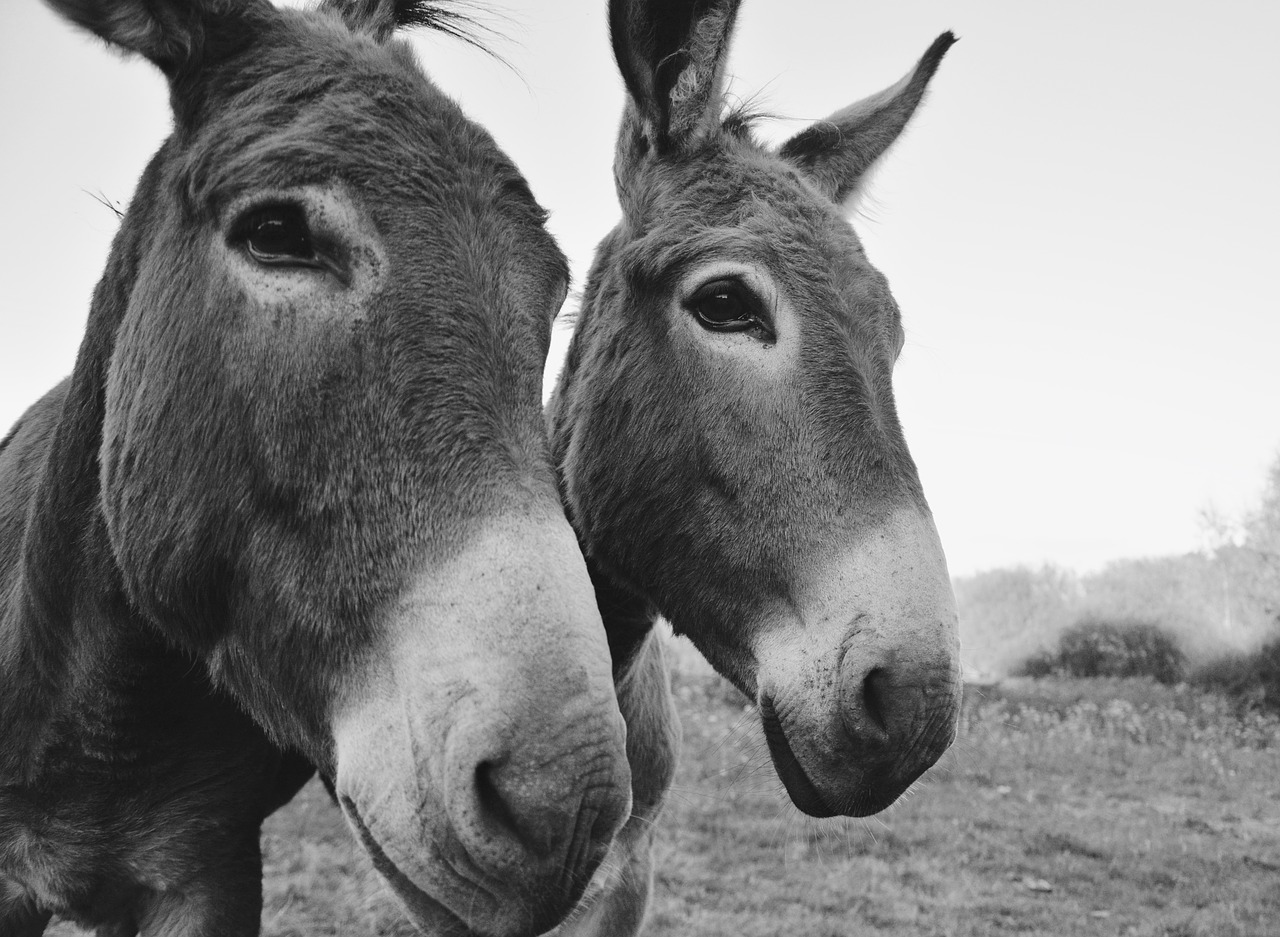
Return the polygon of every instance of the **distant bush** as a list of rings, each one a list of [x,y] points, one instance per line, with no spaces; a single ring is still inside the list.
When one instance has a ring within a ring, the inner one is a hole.
[[[1255,710],[1280,714],[1280,635],[1263,645],[1253,653],[1232,655],[1200,668],[1191,677],[1190,682],[1205,690],[1221,694],[1233,700],[1241,710]]]
[[[1020,663],[1011,668],[1010,676],[1042,678],[1054,675],[1058,668],[1059,658],[1057,652],[1047,650],[1033,654]]]
[[[1026,659],[1016,670],[1015,675],[1038,677],[1057,675],[1073,677],[1147,677],[1168,685],[1184,679],[1186,659],[1175,638],[1153,623],[1137,620],[1107,620],[1092,616],[1080,620],[1060,635],[1056,649],[1038,653]]]

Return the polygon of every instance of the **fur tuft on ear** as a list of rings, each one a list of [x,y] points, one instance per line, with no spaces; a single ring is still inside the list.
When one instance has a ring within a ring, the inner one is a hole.
[[[610,33],[615,56],[639,122],[624,120],[624,125],[633,124],[656,152],[690,148],[718,123],[725,60],[740,0],[609,0]]]
[[[156,65],[172,80],[195,62],[225,54],[250,42],[263,16],[275,14],[267,0],[44,0],[54,11],[73,23],[91,32],[117,48],[142,55]]]
[[[957,37],[946,31],[935,40],[911,72],[890,88],[847,107],[801,131],[782,146],[779,155],[801,169],[823,191],[837,203],[846,204],[855,197],[868,171],[897,139],[916,110],[941,60]]]
[[[474,45],[480,46],[472,34],[475,24],[472,18],[460,10],[450,8],[447,0],[323,0],[319,8],[335,13],[354,31],[367,33],[380,42],[387,41],[397,29],[420,27],[444,33]]]

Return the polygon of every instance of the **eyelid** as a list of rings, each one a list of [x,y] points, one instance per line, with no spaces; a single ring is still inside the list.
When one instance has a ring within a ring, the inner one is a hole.
[[[271,201],[245,208],[237,216],[228,232],[232,238],[243,240],[248,237],[255,222],[263,216],[273,212],[287,213],[291,216],[290,220],[297,220],[306,233],[309,240],[314,237],[305,207],[285,201]]]
[[[693,291],[685,302],[687,304],[722,293],[738,291],[758,300],[759,298],[756,292],[738,278],[730,277],[718,277],[706,281],[699,287]]]
[[[766,308],[772,308],[778,297],[777,283],[767,264],[760,261],[727,257],[715,259],[705,257],[687,265],[677,281],[675,296],[679,301],[684,302],[705,285],[718,281],[730,281],[740,283],[760,299]],[[751,250],[743,251],[744,257],[752,255]]]
[[[252,249],[252,247],[247,247],[248,252],[255,262],[263,266],[304,267],[318,269],[331,269],[329,264],[325,263],[325,258],[317,251],[313,251],[311,257],[304,257],[300,255],[278,255],[260,254]]]

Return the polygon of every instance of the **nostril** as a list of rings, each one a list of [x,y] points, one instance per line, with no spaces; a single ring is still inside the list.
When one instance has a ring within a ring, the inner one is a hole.
[[[516,839],[521,839],[520,829],[512,810],[500,792],[498,778],[499,764],[489,761],[482,761],[477,766],[475,772],[475,788],[477,801],[482,814],[495,823]]]
[[[892,669],[882,661],[858,661],[852,654],[845,657],[842,676],[842,702],[841,711],[845,730],[851,742],[866,751],[880,750],[893,742],[892,737],[900,721],[902,700],[898,681]]]
[[[887,734],[889,730],[889,715],[891,703],[891,685],[888,672],[882,668],[877,667],[872,669],[863,681],[862,692],[862,700],[866,716],[874,727]]]
[[[476,767],[474,780],[476,801],[483,821],[503,836],[518,843],[533,856],[544,858],[551,856],[564,838],[567,825],[576,813],[576,799],[571,805],[554,796],[566,793],[560,790],[542,790],[539,785],[522,776],[520,770],[505,761],[482,761]]]

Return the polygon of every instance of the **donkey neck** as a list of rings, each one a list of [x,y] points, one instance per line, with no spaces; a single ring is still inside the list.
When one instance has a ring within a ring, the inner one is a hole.
[[[616,682],[627,671],[642,648],[658,616],[658,612],[647,598],[620,584],[592,556],[583,540],[579,520],[575,515],[567,495],[564,467],[572,429],[569,415],[576,364],[576,345],[580,332],[576,330],[571,339],[570,355],[544,412],[544,421],[550,438],[559,494],[567,516],[577,533],[605,629],[611,656],[613,676]]]
[[[183,745],[193,736],[236,741],[241,750],[262,745],[266,740],[228,695],[212,686],[203,664],[171,644],[129,605],[113,559],[103,519],[96,505],[96,478],[74,478],[54,471],[59,458],[56,443],[45,460],[45,474],[28,507],[22,554],[16,569],[0,570],[0,583],[8,579],[8,601],[0,610],[0,722],[6,741],[0,754],[0,786],[25,785],[47,778],[62,784],[111,777],[119,786],[133,776],[138,783],[149,783],[156,774],[182,772]],[[62,495],[80,490],[83,496],[62,501],[48,489],[55,486]]]
[[[595,593],[598,608],[604,624],[610,652],[615,681],[627,671],[652,630],[658,614],[647,599],[618,584],[588,557],[587,566]]]
[[[7,738],[0,758],[0,778],[7,782],[31,779],[55,760],[83,753],[128,750],[139,713],[130,710],[128,698],[147,700],[148,707],[162,714],[168,699],[181,695],[174,673],[189,685],[204,680],[187,659],[166,647],[160,635],[128,608],[97,503],[96,457],[86,451],[96,437],[71,445],[78,412],[87,408],[74,380],[54,390],[28,415],[4,452],[9,468],[20,462],[43,464],[33,486],[19,474],[13,487],[29,490],[25,502],[6,506],[25,515],[16,562],[0,572],[6,600],[0,610],[0,714]],[[187,692],[205,693],[204,688],[188,687]],[[39,425],[56,420],[55,429]]]
[[[99,463],[106,375],[117,332],[136,280],[147,227],[147,216],[168,146],[158,151],[141,178],[130,210],[115,237],[106,269],[95,290],[87,327],[72,376],[31,409],[5,444],[4,457],[16,479],[8,478],[19,501],[4,505],[16,543],[0,569],[0,716],[8,738],[0,756],[0,779],[20,777],[35,769],[59,719],[71,715],[76,694],[92,686],[102,689],[113,685],[111,669],[127,646],[137,652],[139,642],[159,642],[127,609],[99,506]],[[26,478],[14,467],[23,462],[36,467]]]

